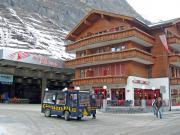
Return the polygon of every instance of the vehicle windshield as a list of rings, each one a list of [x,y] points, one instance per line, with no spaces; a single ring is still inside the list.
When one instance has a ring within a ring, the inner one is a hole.
[[[86,92],[80,92],[79,95],[79,105],[82,106],[90,106],[90,94]]]
[[[43,100],[43,103],[55,103],[53,102],[55,99],[55,94],[54,93],[46,92]]]

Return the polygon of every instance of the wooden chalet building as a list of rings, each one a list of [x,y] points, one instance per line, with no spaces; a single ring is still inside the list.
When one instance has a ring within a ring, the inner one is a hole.
[[[75,69],[75,77],[73,80],[73,85],[78,86],[83,90],[88,90],[96,93],[101,99],[104,98],[110,100],[113,105],[124,105],[125,101],[131,100],[134,106],[142,105],[141,101],[145,100],[146,105],[150,106],[153,99],[161,94],[166,105],[176,108],[180,105],[180,20],[176,19],[160,23],[159,24],[147,25],[135,18],[127,16],[96,10],[92,10],[88,15],[84,17],[76,27],[67,35],[66,39],[69,40],[69,44],[65,47],[67,52],[76,54],[76,58],[65,62],[66,67]],[[165,45],[167,40],[168,46]],[[162,36],[162,39],[159,37]]]

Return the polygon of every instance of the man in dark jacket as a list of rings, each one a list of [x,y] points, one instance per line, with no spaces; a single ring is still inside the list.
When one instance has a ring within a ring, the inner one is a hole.
[[[156,116],[158,119],[158,113],[161,120],[162,118],[162,101],[161,97],[158,97],[157,101],[156,102]]]

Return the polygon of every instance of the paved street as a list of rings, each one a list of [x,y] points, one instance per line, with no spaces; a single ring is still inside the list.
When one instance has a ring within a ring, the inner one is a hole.
[[[180,112],[172,112],[164,114],[163,119],[156,119],[151,113],[143,114],[110,114],[98,113],[96,121],[90,118],[85,118],[80,121],[75,120],[67,121],[61,118],[48,118],[44,117],[44,115],[40,113],[40,105],[8,105],[0,104],[0,135],[66,135],[124,135],[180,135]]]

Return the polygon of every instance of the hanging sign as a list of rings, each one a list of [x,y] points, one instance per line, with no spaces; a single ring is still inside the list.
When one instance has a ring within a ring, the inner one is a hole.
[[[13,75],[1,74],[0,75],[0,82],[3,84],[9,84],[13,83]]]

